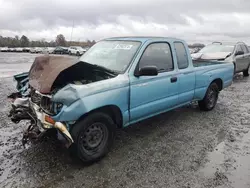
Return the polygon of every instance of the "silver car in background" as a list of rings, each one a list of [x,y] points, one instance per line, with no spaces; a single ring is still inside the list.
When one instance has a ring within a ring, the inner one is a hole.
[[[249,71],[248,73],[250,62],[250,52],[248,47],[245,43],[241,42],[234,43],[222,42],[213,42],[213,43],[206,46],[196,53],[191,54],[193,60],[218,60],[230,62],[234,64],[234,73],[244,72],[243,73],[244,76],[249,76]]]

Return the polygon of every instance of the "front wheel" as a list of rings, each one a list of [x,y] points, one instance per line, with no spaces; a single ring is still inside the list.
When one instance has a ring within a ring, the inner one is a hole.
[[[198,103],[201,110],[208,111],[212,110],[215,106],[216,105],[219,93],[218,85],[214,82],[215,83],[211,83],[207,90],[205,97],[204,96],[203,100],[199,101]]]
[[[71,152],[84,162],[89,163],[97,161],[104,157],[110,149],[112,145],[115,133],[116,127],[111,117],[104,113],[100,112],[96,112],[89,115],[87,117],[75,124],[71,132],[72,136],[74,140],[74,144],[71,147]]]

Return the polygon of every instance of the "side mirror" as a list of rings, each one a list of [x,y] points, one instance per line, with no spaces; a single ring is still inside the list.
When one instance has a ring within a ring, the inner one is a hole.
[[[137,75],[135,76],[154,76],[158,75],[158,71],[156,66],[147,66],[140,68],[140,69]]]
[[[242,55],[245,53],[242,51],[237,51],[235,54],[235,56]]]

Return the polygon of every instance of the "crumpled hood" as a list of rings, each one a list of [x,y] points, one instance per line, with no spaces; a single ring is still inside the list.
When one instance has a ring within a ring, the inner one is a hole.
[[[218,60],[227,58],[231,53],[229,52],[224,52],[208,53],[201,53],[197,52],[199,53],[191,54],[191,55],[193,59],[197,59],[210,60]]]
[[[37,90],[41,93],[49,93],[54,82],[58,75],[64,70],[79,62],[70,57],[60,56],[55,56],[43,55],[45,56],[40,56],[35,58],[34,62],[31,67],[29,73],[29,83],[33,88]]]

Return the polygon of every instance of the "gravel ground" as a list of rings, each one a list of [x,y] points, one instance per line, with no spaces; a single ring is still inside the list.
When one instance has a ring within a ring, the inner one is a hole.
[[[235,76],[233,85],[221,92],[216,108],[210,112],[201,112],[195,104],[160,115],[122,130],[119,130],[112,151],[101,161],[89,166],[84,166],[77,160],[70,157],[68,153],[57,140],[46,140],[36,145],[31,145],[24,149],[20,142],[23,132],[27,126],[26,121],[19,124],[14,124],[6,117],[11,106],[6,99],[7,95],[14,90],[14,84],[11,78],[5,76],[11,73],[15,73],[29,66],[36,55],[25,54],[11,55],[0,53],[0,67],[4,67],[9,73],[1,69],[0,74],[0,82],[0,187],[77,187],[93,187],[97,188],[106,187],[153,187],[188,188],[206,188],[210,187],[229,188],[233,187],[242,188],[250,187],[250,164],[249,160],[250,152],[250,104],[249,100],[250,94],[250,78],[244,78],[240,75]],[[12,64],[18,65],[14,70]]]

